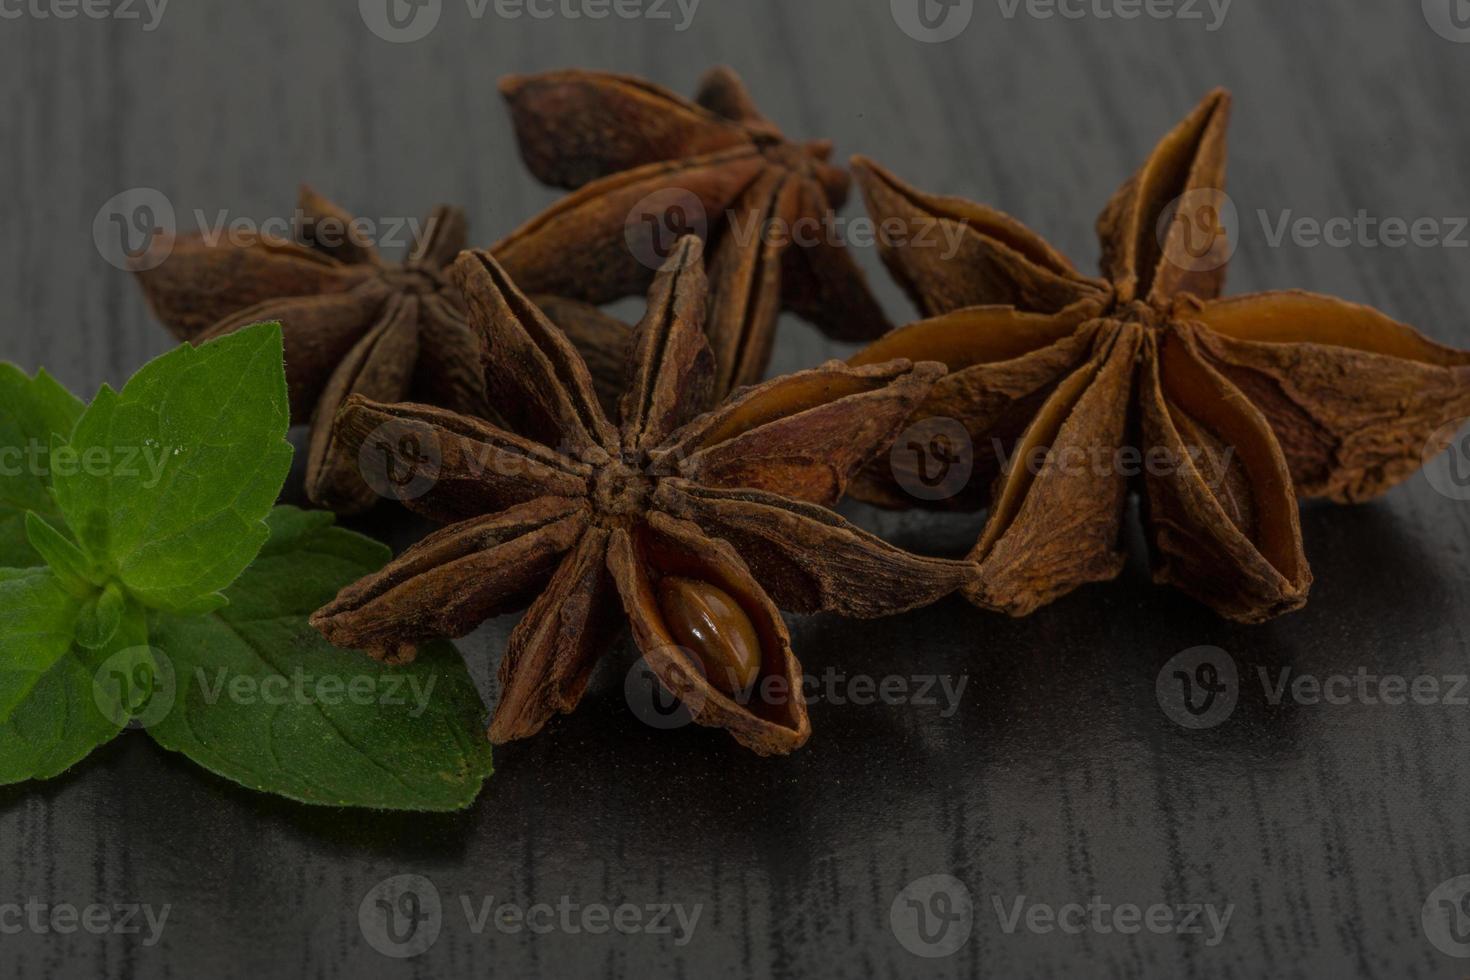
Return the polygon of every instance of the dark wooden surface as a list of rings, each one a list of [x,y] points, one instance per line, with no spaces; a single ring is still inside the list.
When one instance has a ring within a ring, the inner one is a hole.
[[[1306,610],[1260,628],[1236,628],[1149,582],[1141,551],[1118,582],[1086,589],[1023,622],[980,613],[957,601],[887,622],[793,621],[798,652],[811,672],[967,677],[959,708],[815,704],[810,746],[787,760],[760,761],[706,730],[657,733],[631,715],[622,694],[629,647],[612,656],[580,711],[536,739],[498,752],[498,772],[474,810],[456,817],[386,816],[309,809],[245,793],[130,733],[57,781],[0,792],[0,902],[170,904],[162,941],[149,949],[135,936],[0,935],[0,975],[22,977],[759,976],[1460,977],[1470,970],[1425,939],[1420,909],[1437,884],[1470,871],[1470,707],[1270,704],[1256,673],[1466,675],[1469,511],[1419,477],[1371,506],[1306,508],[1303,535],[1318,580]],[[1299,286],[1373,304],[1444,341],[1470,347],[1470,253],[1462,247],[1272,247],[1257,216],[1447,218],[1470,213],[1465,106],[1470,50],[1433,32],[1417,0],[1239,0],[1214,32],[1202,20],[1041,19],[982,0],[960,38],[920,44],[898,28],[886,0],[705,0],[683,32],[671,21],[471,18],[461,0],[445,0],[439,27],[417,43],[388,43],[369,33],[353,1],[170,4],[160,22],[0,19],[0,269],[0,358],[50,370],[87,396],[168,348],[129,277],[106,264],[92,237],[101,204],[127,188],[156,187],[191,228],[194,208],[257,219],[289,213],[300,180],[374,217],[415,216],[441,200],[466,206],[477,243],[493,240],[555,198],[521,169],[494,82],[501,74],[579,65],[639,73],[686,92],[710,63],[732,63],[788,133],[834,138],[840,155],[863,151],[926,189],[986,200],[1026,220],[1086,268],[1095,263],[1094,214],[1165,129],[1217,83],[1236,93],[1230,190],[1243,218],[1230,291]],[[478,902],[702,905],[695,937],[473,934],[459,897]],[[1224,940],[1209,947],[1200,936],[1006,933],[994,909],[1026,901],[1234,905]],[[408,872],[430,878],[446,905],[440,940],[418,959],[385,959],[363,939],[357,905],[377,881]],[[1176,652],[1207,643],[1229,650],[1245,679],[1234,715],[1209,731],[1185,731],[1160,710],[1154,678]],[[919,959],[890,927],[889,908],[907,882],[949,873],[974,896],[973,935],[953,957]],[[851,508],[856,519],[916,548],[960,548],[979,521],[899,518]],[[845,351],[794,320],[783,328],[775,370],[793,369]],[[488,698],[512,617],[461,643]],[[863,255],[896,319],[912,312],[866,250]]]

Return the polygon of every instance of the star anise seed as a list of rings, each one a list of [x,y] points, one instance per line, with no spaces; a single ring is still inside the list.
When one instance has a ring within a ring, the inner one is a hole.
[[[201,343],[258,322],[278,319],[283,325],[293,420],[311,426],[305,483],[309,498],[342,514],[363,511],[379,499],[363,481],[354,462],[335,451],[331,427],[338,408],[353,394],[391,402],[412,398],[469,413],[487,413],[478,342],[465,320],[461,293],[444,278],[447,266],[465,246],[467,222],[461,209],[439,205],[419,228],[404,263],[389,263],[362,234],[353,216],[306,186],[297,201],[300,214],[295,240],[260,234],[232,234],[211,239],[202,234],[156,240],[135,271],[154,314],[182,342]],[[537,297],[555,309],[577,341],[595,351],[608,346],[621,357],[627,329],[591,307],[563,299]]]
[[[647,256],[659,254],[660,240],[669,236],[668,215],[640,211],[650,196],[676,194],[706,215],[712,298],[708,333],[715,354],[715,394],[761,380],[769,360],[777,318],[783,308],[796,312],[835,338],[855,341],[876,338],[890,326],[832,224],[833,210],[845,202],[851,178],[829,162],[830,142],[792,143],[756,109],[742,82],[731,69],[717,68],[706,74],[694,103],[636,77],[576,70],[505,78],[500,88],[510,107],[523,158],[534,175],[545,183],[577,190],[493,247],[496,258],[523,288],[599,304],[643,292],[654,273]],[[600,387],[616,386],[622,378],[597,376]],[[686,213],[677,220],[695,224]]]
[[[1121,531],[1130,482],[1139,474],[1157,581],[1175,585],[1233,619],[1255,623],[1305,603],[1312,576],[1301,543],[1296,496],[1355,501],[1378,495],[1418,470],[1427,443],[1445,422],[1470,414],[1470,353],[1443,347],[1372,309],[1308,292],[1275,292],[1220,300],[1230,241],[1215,209],[1223,197],[1229,95],[1215,90],[1165,138],[1107,206],[1098,222],[1105,279],[1085,278],[1041,238],[1010,217],[972,202],[923,194],[867,160],[853,161],[871,215],[881,226],[895,220],[929,228],[937,221],[962,244],[955,257],[931,248],[884,247],[883,260],[930,319],[899,329],[850,360],[856,366],[898,357],[942,360],[949,368],[916,416],[958,419],[971,437],[974,473],[964,492],[935,506],[992,511],[972,555],[978,573],[965,592],[980,605],[1021,616],[1087,582],[1114,578],[1123,566]],[[926,505],[901,490],[908,477],[882,460],[853,483],[852,495],[887,507]]]
[[[432,459],[434,479],[398,481],[405,506],[450,525],[344,592],[312,619],[329,641],[394,662],[411,657],[418,641],[435,636],[462,637],[489,618],[530,604],[500,666],[502,692],[489,733],[496,743],[529,736],[580,701],[593,668],[626,621],[660,685],[683,702],[698,723],[726,728],[740,743],[762,754],[790,752],[810,735],[799,670],[779,608],[873,617],[928,604],[960,587],[966,565],[907,555],[825,509],[841,496],[849,477],[892,440],[943,368],[904,361],[854,368],[835,362],[747,389],[709,412],[714,360],[703,331],[707,285],[699,238],[682,239],[652,285],[615,428],[596,400],[589,370],[571,345],[487,252],[465,253],[451,272],[465,292],[470,320],[482,334],[487,387],[507,426],[439,409],[350,397],[338,417],[337,438],[353,459],[373,439],[402,474]]]

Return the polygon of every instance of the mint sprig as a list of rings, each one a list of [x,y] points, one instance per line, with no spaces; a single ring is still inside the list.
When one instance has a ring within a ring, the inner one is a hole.
[[[308,615],[346,585],[380,568],[391,557],[383,546],[335,526],[332,516],[273,506],[290,467],[289,414],[280,325],[262,323],[197,348],[184,346],[144,366],[119,392],[105,387],[86,408],[48,376],[0,367],[0,564],[0,622],[0,784],[56,776],[131,725],[143,724],[159,743],[238,783],[308,803],[422,810],[458,809],[471,803],[491,770],[490,749],[479,729],[484,708],[461,659],[449,644],[430,645],[413,666],[392,669],[330,646],[307,624]]]
[[[68,436],[86,406],[43,370],[30,378],[12,365],[0,363],[0,568],[31,568],[44,562],[29,545],[25,531],[25,515],[31,511],[50,520],[59,520],[59,510],[49,492],[50,453],[54,438]]]
[[[491,770],[490,745],[480,726],[483,705],[458,653],[448,643],[428,644],[411,665],[390,669],[360,654],[333,649],[306,620],[347,584],[381,568],[392,555],[383,545],[334,526],[330,515],[282,507],[270,515],[271,540],[250,568],[228,592],[229,605],[205,617],[161,616],[153,640],[171,659],[176,687],[172,708],[148,730],[159,743],[238,783],[310,803],[395,809],[452,810],[470,805]]]

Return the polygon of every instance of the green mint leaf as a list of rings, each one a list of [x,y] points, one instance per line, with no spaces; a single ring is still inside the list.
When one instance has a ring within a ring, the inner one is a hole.
[[[122,608],[108,642],[93,651],[76,644],[73,638],[83,605],[48,568],[0,571],[0,707],[0,785],[58,775],[118,734],[132,714],[109,689],[110,669],[122,659],[134,661],[147,655],[147,626],[141,608]]]
[[[54,436],[68,437],[83,410],[83,403],[42,370],[32,379],[11,364],[0,363],[0,567],[27,568],[42,564],[42,559],[28,543],[24,530],[25,514],[32,511],[50,518],[59,518],[59,511],[50,494],[50,450]]]
[[[88,650],[99,650],[105,648],[112,640],[120,627],[126,606],[126,599],[117,585],[112,583],[99,593],[85,602],[78,618],[74,636],[76,643]]]
[[[96,591],[99,583],[96,571],[82,551],[36,512],[26,512],[25,517],[25,532],[31,546],[57,576],[70,592],[79,597],[85,597]]]
[[[472,803],[492,769],[490,746],[483,732],[484,706],[458,652],[446,642],[426,645],[412,666],[388,668],[357,652],[334,649],[309,626],[308,617],[344,586],[381,567],[391,554],[382,545],[334,526],[331,515],[281,507],[270,516],[271,537],[253,565],[228,592],[230,606],[206,618],[158,617],[153,646],[172,663],[178,698],[171,711],[147,729],[159,743],[244,786],[312,804],[427,811],[459,810]]]
[[[118,393],[104,387],[80,418],[66,444],[52,449],[53,494],[80,546],[109,579],[119,580],[129,596],[152,608],[179,613],[198,612],[219,600],[207,598],[226,589],[248,567],[269,535],[264,522],[289,471],[292,449],[286,441],[289,413],[280,326],[272,323],[253,326],[196,348],[186,344],[144,366]]]

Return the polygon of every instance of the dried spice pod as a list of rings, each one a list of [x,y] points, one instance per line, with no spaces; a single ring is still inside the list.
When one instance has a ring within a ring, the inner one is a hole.
[[[735,72],[721,67],[706,74],[695,103],[634,77],[587,71],[564,71],[506,78],[501,82],[526,164],[540,181],[576,191],[493,247],[496,258],[523,288],[598,304],[644,292],[675,230],[695,232],[707,238],[712,296],[707,332],[714,352],[716,395],[761,380],[769,359],[777,318],[783,308],[798,313],[835,338],[860,341],[881,335],[890,325],[832,224],[833,209],[844,204],[851,180],[846,172],[828,163],[829,142],[792,143],[759,112]],[[623,380],[598,374],[599,387],[614,388]]]
[[[301,188],[295,241],[261,234],[233,234],[212,240],[202,234],[155,241],[134,272],[155,315],[182,342],[200,343],[268,319],[283,323],[293,420],[310,426],[305,489],[314,502],[342,513],[360,512],[380,499],[362,480],[354,462],[336,451],[331,425],[340,406],[353,395],[390,402],[412,399],[475,415],[489,412],[479,360],[479,341],[465,320],[461,293],[444,278],[446,267],[466,245],[467,225],[461,209],[439,205],[417,229],[404,263],[385,262],[353,216],[308,187]],[[628,330],[585,304],[544,297],[577,338],[595,351],[614,348]]]
[[[940,360],[949,367],[915,417],[952,419],[968,434],[970,481],[945,499],[927,499],[908,492],[934,459],[879,459],[851,483],[852,496],[883,506],[992,510],[971,556],[978,569],[965,594],[983,606],[1021,616],[1087,582],[1112,579],[1123,566],[1121,528],[1130,486],[1141,494],[1156,580],[1174,585],[1232,619],[1256,623],[1304,604],[1312,576],[1301,545],[1297,497],[1358,501],[1379,495],[1417,470],[1446,423],[1470,415],[1470,353],[1443,347],[1376,311],[1329,297],[1289,291],[1220,299],[1231,246],[1216,211],[1224,192],[1229,95],[1216,90],[1161,141],[1140,170],[1121,187],[1098,220],[1104,278],[1085,277],[1040,237],[1006,215],[967,201],[923,194],[866,159],[853,165],[873,219],[886,228],[906,224],[959,243],[959,253],[884,242],[883,261],[930,319],[893,331],[850,360],[855,366],[900,358]]]
[[[652,672],[700,724],[722,727],[742,744],[761,754],[790,753],[810,736],[796,659],[777,607],[874,617],[926,605],[961,587],[968,565],[909,555],[858,529],[823,507],[837,501],[851,475],[887,446],[944,368],[901,361],[855,368],[836,362],[758,386],[712,408],[714,359],[703,331],[708,287],[700,239],[683,238],[650,287],[647,313],[634,332],[627,380],[614,425],[595,395],[590,370],[569,342],[486,251],[466,253],[453,266],[471,321],[483,337],[487,389],[501,409],[502,424],[423,406],[348,398],[335,427],[340,451],[355,459],[379,460],[405,478],[385,482],[409,508],[450,525],[344,592],[312,619],[330,642],[394,661],[412,657],[416,642],[436,636],[463,636],[494,615],[530,604],[500,666],[502,693],[489,732],[496,743],[528,736],[579,702],[595,664],[627,622]]]

